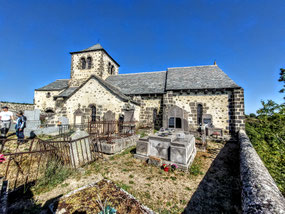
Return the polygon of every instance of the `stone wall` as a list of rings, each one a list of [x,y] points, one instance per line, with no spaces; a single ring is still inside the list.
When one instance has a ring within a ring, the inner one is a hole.
[[[253,147],[250,141],[245,132],[242,129],[239,133],[240,153],[240,169],[242,189],[242,207],[243,213],[285,213],[285,200],[265,166]]]
[[[58,108],[56,113],[60,116],[64,116],[69,118],[70,124],[74,123],[76,117],[75,112],[83,117],[82,123],[87,122],[91,115],[91,107],[92,105],[96,106],[96,114],[98,119],[102,120],[105,113],[110,110],[115,114],[116,120],[118,120],[119,116],[122,112],[122,110],[127,103],[117,96],[115,95],[107,89],[96,80],[94,79],[89,79],[91,80],[82,87],[74,94],[64,102],[62,107]],[[130,104],[135,107],[135,111],[134,115],[137,122],[139,119],[140,105]]]
[[[55,108],[56,102],[53,97],[56,96],[62,92],[64,90],[59,90],[61,91],[35,91],[34,95],[35,109],[39,109],[43,112],[45,112],[47,110],[51,110],[55,112]]]
[[[111,75],[108,71],[108,65],[109,61],[114,67],[115,69],[114,75],[118,74],[118,70],[119,68],[117,64],[103,51],[99,51],[87,52],[80,53],[76,53],[72,54],[71,63],[71,79],[69,84],[72,86],[79,86],[85,81],[92,75],[96,75],[104,79]],[[86,68],[87,69],[82,69],[81,60],[82,56],[83,57],[87,60],[88,57],[91,57],[92,61],[90,70],[89,68],[88,70],[88,65],[86,61]]]
[[[10,111],[16,112],[22,110],[22,111],[29,110],[34,110],[34,104],[22,103],[6,102],[0,102],[0,108],[4,106],[7,106],[8,107]]]
[[[136,96],[132,98],[141,104],[140,114],[139,119],[139,123],[141,127],[150,127],[158,129],[163,126],[162,125],[162,117],[163,113],[162,104],[162,100],[163,95],[144,95],[140,96]]]
[[[185,110],[189,115],[188,122],[189,120],[189,127],[192,129],[197,129],[199,125],[197,118],[197,108],[198,104],[201,104],[203,108],[203,114],[208,114],[212,115],[212,122],[215,127],[224,129],[226,132],[229,131],[229,100],[232,93],[230,90],[225,91],[203,92],[205,91],[193,92],[187,92],[183,91],[177,92],[169,91],[164,96],[164,107],[166,108],[172,105],[175,105]]]

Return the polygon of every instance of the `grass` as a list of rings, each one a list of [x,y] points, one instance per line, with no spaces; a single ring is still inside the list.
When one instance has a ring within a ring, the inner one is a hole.
[[[177,170],[173,172],[164,172],[161,168],[149,165],[146,163],[137,159],[133,158],[133,151],[136,147],[131,147],[118,154],[110,156],[105,156],[105,159],[100,159],[84,167],[84,177],[80,177],[79,173],[73,173],[72,178],[80,180],[86,176],[95,177],[98,175],[113,181],[121,188],[130,193],[142,203],[158,213],[181,213],[190,199],[194,191],[198,186],[213,160],[216,155],[208,152],[198,152],[194,162],[187,173]],[[68,178],[64,174],[58,178],[53,178],[50,180],[58,180],[50,183],[60,183],[59,187],[63,187],[67,184],[60,184],[64,182],[59,182],[61,177]],[[219,150],[223,145],[209,142],[210,148]],[[41,182],[37,188],[42,191],[41,183],[43,184],[46,182]],[[48,189],[51,189],[51,184],[48,184]],[[70,184],[66,189],[71,187]]]
[[[44,176],[38,180],[36,184],[33,188],[33,191],[37,194],[47,192],[51,190],[59,184],[60,184],[70,176],[74,173],[74,170],[67,167],[64,167],[60,162],[56,161],[51,161],[46,169],[44,173]]]
[[[190,175],[198,176],[199,175],[203,175],[202,168],[201,170],[202,162],[201,158],[195,158],[194,162],[193,163],[189,169]]]

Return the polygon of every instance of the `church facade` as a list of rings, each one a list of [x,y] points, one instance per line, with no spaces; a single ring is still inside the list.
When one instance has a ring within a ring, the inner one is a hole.
[[[120,116],[131,110],[133,117],[139,127],[152,127],[156,128],[165,127],[175,128],[187,130],[196,130],[199,126],[210,122],[213,126],[221,129],[226,133],[235,133],[240,129],[244,129],[244,96],[243,89],[232,80],[216,65],[169,68],[164,71],[126,74],[119,74],[119,65],[100,44],[96,45],[78,52],[71,52],[71,70],[70,79],[59,79],[41,88],[35,90],[34,98],[35,108],[52,115],[50,119],[50,123],[56,123],[59,117],[63,116],[68,118],[71,124],[78,124],[85,123],[90,120],[104,120],[104,115],[108,112],[112,112],[116,121]]]

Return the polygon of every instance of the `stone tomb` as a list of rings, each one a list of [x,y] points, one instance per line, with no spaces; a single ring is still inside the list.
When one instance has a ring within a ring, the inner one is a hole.
[[[161,133],[157,133],[148,137],[142,138],[137,141],[136,151],[135,158],[141,159],[143,160],[147,160],[151,157],[162,159],[162,163],[171,164],[173,163],[179,166],[177,167],[183,170],[187,170],[192,163],[196,155],[195,139],[193,135],[187,134],[183,132],[174,132],[172,133],[170,132],[162,137]]]

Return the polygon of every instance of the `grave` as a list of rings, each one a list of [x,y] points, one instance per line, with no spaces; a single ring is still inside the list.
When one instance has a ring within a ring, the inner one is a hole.
[[[188,168],[192,163],[196,155],[195,138],[193,135],[179,131],[171,129],[162,129],[158,133],[151,135],[148,137],[142,138],[137,141],[136,151],[135,158],[145,160],[149,160],[150,157],[158,158],[162,160],[162,163],[169,164],[175,164],[182,170],[188,170]]]

